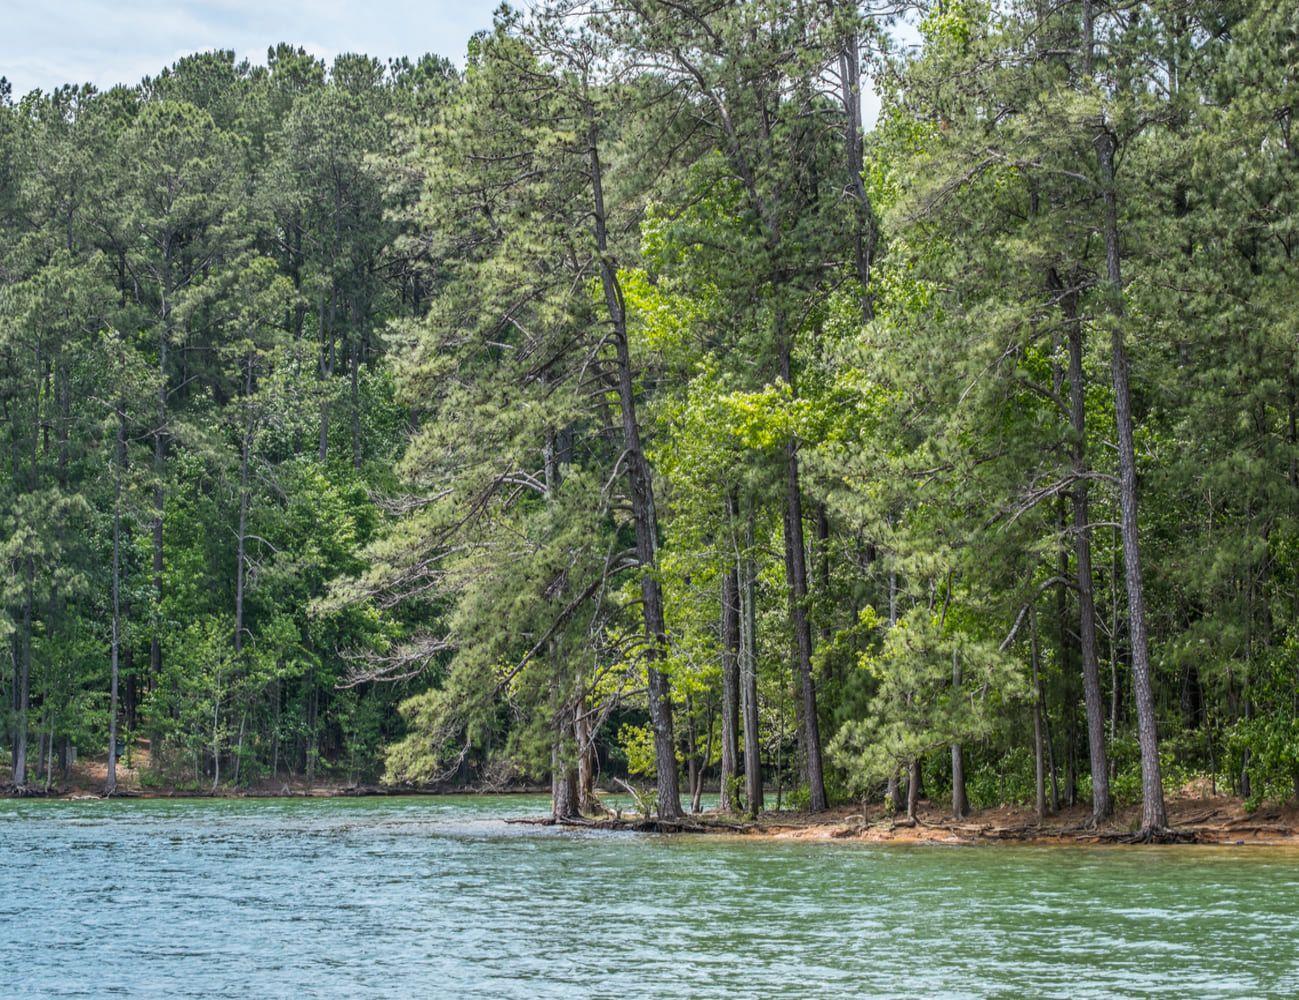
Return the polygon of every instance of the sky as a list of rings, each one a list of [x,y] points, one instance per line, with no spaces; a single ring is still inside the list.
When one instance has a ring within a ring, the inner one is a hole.
[[[360,52],[380,58],[433,52],[460,62],[471,34],[490,25],[499,0],[43,0],[0,0],[0,75],[12,81],[15,97],[36,88],[47,90],[65,83],[91,82],[103,90],[117,83],[133,84],[191,52],[233,48],[239,57],[264,64],[267,48],[284,40],[327,60],[342,52]]]

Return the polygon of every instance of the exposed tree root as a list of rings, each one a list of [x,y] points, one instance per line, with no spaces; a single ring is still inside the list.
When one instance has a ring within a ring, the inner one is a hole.
[[[559,826],[575,828],[627,832],[670,833],[715,833],[719,832],[744,833],[770,830],[768,826],[756,823],[743,823],[716,818],[698,819],[670,819],[654,817],[635,817],[625,818],[616,816],[594,817],[549,817],[508,819],[506,823],[543,826]]]
[[[0,787],[0,796],[19,798],[36,798],[53,797],[61,794],[60,790],[54,789],[47,789],[39,786],[27,784],[15,784],[11,783]]]

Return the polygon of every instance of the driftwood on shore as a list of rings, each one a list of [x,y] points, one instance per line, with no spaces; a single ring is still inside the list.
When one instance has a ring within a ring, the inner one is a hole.
[[[678,820],[639,816],[632,817],[613,816],[600,818],[572,817],[567,818],[539,817],[506,819],[508,824],[543,826],[558,826],[582,829],[646,833],[736,833],[765,832],[767,828],[759,823],[747,823],[712,817],[685,818]]]
[[[616,832],[671,834],[733,834],[807,840],[858,840],[870,842],[969,844],[1015,843],[1066,846],[1165,844],[1231,845],[1297,843],[1299,828],[1285,823],[1279,814],[1239,815],[1239,802],[1176,816],[1171,826],[1149,835],[1118,822],[1099,828],[1083,819],[1041,823],[1033,817],[999,811],[982,822],[957,820],[941,814],[907,820],[878,813],[871,816],[862,813],[768,814],[747,820],[708,812],[671,821],[641,813],[629,816],[555,818],[550,816],[507,820],[511,823]]]

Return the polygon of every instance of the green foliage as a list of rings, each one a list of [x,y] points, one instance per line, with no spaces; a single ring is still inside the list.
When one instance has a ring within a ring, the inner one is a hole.
[[[939,747],[985,737],[993,729],[995,702],[1026,696],[1021,666],[989,642],[963,632],[926,609],[916,607],[887,630],[879,652],[863,654],[859,668],[874,677],[875,691],[864,718],[846,723],[835,737],[830,749],[848,773],[855,790],[862,792]]]
[[[902,47],[859,5],[645,3],[594,13],[544,3],[472,39],[463,71],[442,60],[319,59],[282,44],[257,68],[223,51],[187,57],[136,87],[0,96],[0,609],[7,760],[31,742],[99,755],[111,726],[148,740],[156,773],[187,787],[305,778],[426,784],[655,774],[656,706],[673,714],[675,760],[710,785],[720,777],[723,676],[738,662],[760,726],[751,754],[795,807],[812,800],[801,666],[809,659],[831,800],[871,796],[914,761],[935,799],[951,794],[950,744],[963,747],[975,806],[1033,798],[1035,705],[1058,773],[1087,759],[1077,562],[1090,556],[1101,708],[1118,804],[1139,797],[1141,774],[1116,432],[1123,403],[1133,411],[1142,592],[1161,765],[1170,790],[1210,772],[1254,803],[1294,795],[1299,766],[1295,663],[1299,656],[1299,354],[1295,342],[1299,169],[1293,143],[1295,13],[1275,3],[1097,5],[1089,47],[1078,5],[925,3],[916,10],[920,45]],[[883,108],[864,136],[853,79],[872,78]],[[732,588],[744,591],[740,648],[726,647]],[[1116,148],[1113,178],[1098,159],[1097,136]],[[1114,358],[1127,357],[1128,390],[1115,389]],[[663,598],[663,636],[644,610]],[[31,752],[19,782],[41,779]],[[108,699],[115,650],[120,697]]]
[[[4,461],[0,490],[6,572],[0,619],[19,668],[4,675],[11,744],[39,735],[97,757],[116,712],[119,731],[148,736],[154,768],[188,784],[238,777],[240,783],[312,769],[322,746],[350,774],[371,773],[392,727],[392,693],[363,687],[336,698],[331,691],[349,674],[351,652],[380,647],[403,630],[399,619],[363,605],[315,616],[311,607],[334,576],[360,570],[359,552],[383,519],[370,490],[386,488],[404,414],[396,404],[380,332],[388,320],[410,310],[413,275],[392,247],[397,237],[372,160],[389,152],[389,110],[415,103],[412,88],[432,83],[433,63],[385,68],[363,57],[342,57],[330,72],[300,51],[280,46],[265,73],[220,52],[186,58],[135,88],[64,88],[0,107],[4,193],[0,201],[0,360]],[[113,629],[118,634],[118,701],[108,700]],[[18,783],[34,778],[32,753]]]

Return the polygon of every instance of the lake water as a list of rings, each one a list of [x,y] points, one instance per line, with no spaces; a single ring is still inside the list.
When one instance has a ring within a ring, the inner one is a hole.
[[[463,797],[393,799],[0,801],[0,997],[208,997],[843,996],[1299,996],[1299,854],[1248,848],[1126,848],[910,847],[575,832],[506,824],[504,817],[545,812],[541,797]]]

